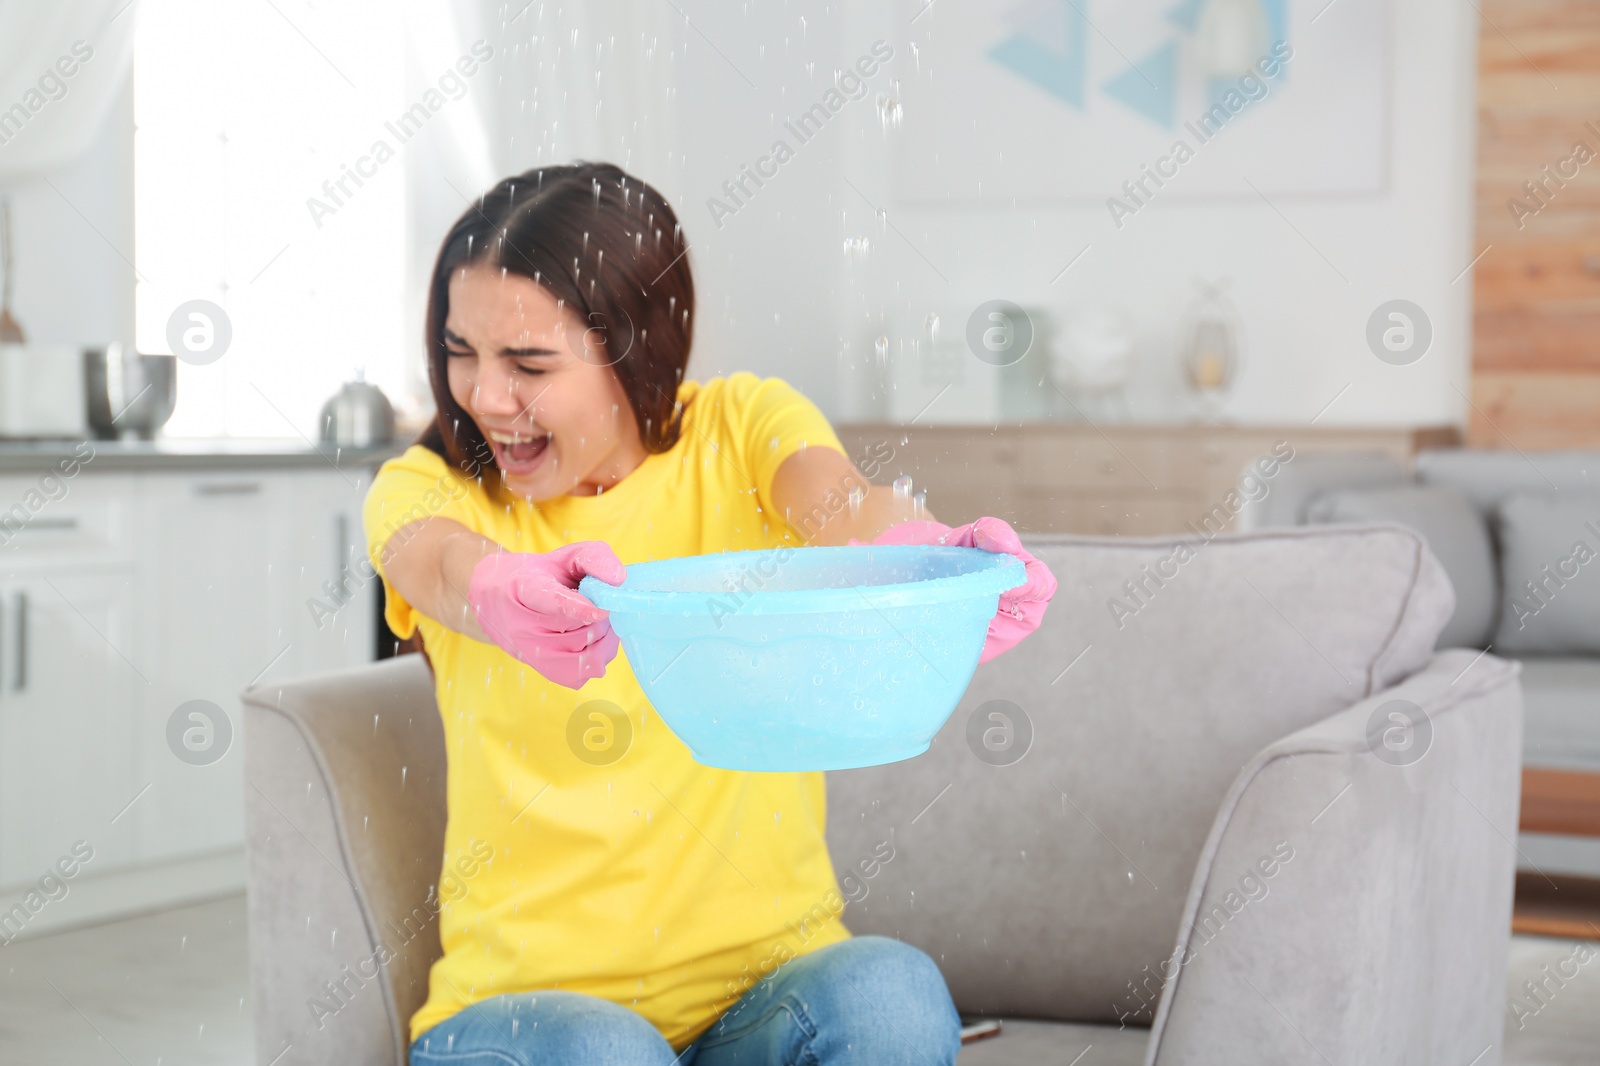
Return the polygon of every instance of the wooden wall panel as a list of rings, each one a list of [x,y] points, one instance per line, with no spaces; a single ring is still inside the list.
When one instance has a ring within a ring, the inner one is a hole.
[[[1600,4],[1590,0],[1481,0],[1479,52],[1476,247],[1492,245],[1475,270],[1473,409],[1468,440],[1480,446],[1537,450],[1565,447],[1600,447]],[[1596,156],[1536,202],[1523,187],[1571,156],[1581,140]],[[1538,211],[1519,219],[1507,205],[1513,197]]]

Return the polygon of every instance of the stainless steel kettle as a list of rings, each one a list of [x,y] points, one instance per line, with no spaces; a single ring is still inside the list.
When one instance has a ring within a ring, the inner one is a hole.
[[[321,414],[321,439],[341,447],[358,448],[381,446],[391,442],[395,434],[395,418],[392,404],[378,387],[364,380],[364,372],[358,369],[354,380],[345,383],[338,392],[324,404]]]

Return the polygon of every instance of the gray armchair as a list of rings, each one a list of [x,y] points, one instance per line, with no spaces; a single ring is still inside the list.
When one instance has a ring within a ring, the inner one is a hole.
[[[1069,1063],[1092,1043],[1091,1064],[1499,1062],[1517,818],[1522,703],[1515,664],[1465,650],[1433,654],[1434,639],[1454,606],[1449,584],[1417,535],[1397,527],[1328,527],[1194,541],[1031,537],[1026,542],[1056,572],[1062,589],[1037,635],[983,668],[929,752],[899,764],[829,774],[829,847],[847,896],[850,930],[900,937],[939,962],[962,1013],[1005,1018],[1003,1035],[964,1048],[961,1063]],[[441,857],[445,763],[429,677],[418,656],[254,690],[244,694],[252,968],[259,1062],[404,1064],[406,1021],[425,996],[427,968],[439,950],[430,897]],[[380,966],[380,942],[396,955]]]

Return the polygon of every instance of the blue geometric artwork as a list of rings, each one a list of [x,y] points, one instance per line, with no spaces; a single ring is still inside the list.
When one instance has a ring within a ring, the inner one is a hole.
[[[1161,46],[1103,85],[1104,92],[1168,129],[1174,125],[1176,114],[1178,43],[1174,40]]]
[[[1188,31],[1193,32],[1198,24],[1200,12],[1207,0],[1184,0],[1167,11],[1166,16],[1168,21]]]
[[[1085,107],[1088,27],[1086,16],[1069,0],[1027,0],[1005,12],[1005,19],[1016,31],[991,49],[988,55],[997,62],[1079,109]]]
[[[1087,82],[1089,63],[1088,47],[1091,28],[1088,10],[1091,0],[1026,0],[1007,10],[1002,18],[1013,31],[988,51],[989,58],[1080,111],[1089,109]],[[1209,0],[1176,0],[1161,16],[1173,35],[1131,63],[1118,56],[1123,69],[1100,86],[1100,93],[1165,129],[1176,127],[1180,87],[1180,46],[1197,32]],[[1288,34],[1288,0],[1258,0],[1271,41],[1286,41]],[[1209,79],[1198,87],[1215,102],[1237,85],[1237,79]]]

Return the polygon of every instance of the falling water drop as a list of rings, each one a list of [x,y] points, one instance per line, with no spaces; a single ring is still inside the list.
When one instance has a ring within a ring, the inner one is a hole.
[[[874,343],[874,350],[877,360],[881,364],[887,361],[889,343],[887,336],[879,336]]]
[[[938,337],[940,324],[940,320],[937,313],[929,313],[925,321],[925,327],[928,339],[931,344],[936,344]]]
[[[897,128],[901,125],[902,108],[897,96],[880,93],[877,99],[877,108],[882,129],[886,131],[891,127]],[[898,85],[897,81],[892,84],[892,89]]]
[[[864,500],[864,489],[858,484],[851,487],[848,497],[849,509],[852,519],[859,518],[862,504]]]
[[[893,481],[892,486],[897,512],[904,513],[904,509],[910,505],[912,497],[912,480],[910,476],[902,475]]]
[[[917,520],[926,520],[926,490],[916,492],[913,498],[913,517]]]
[[[408,771],[408,767],[404,766],[402,768],[402,787],[405,787]]]

